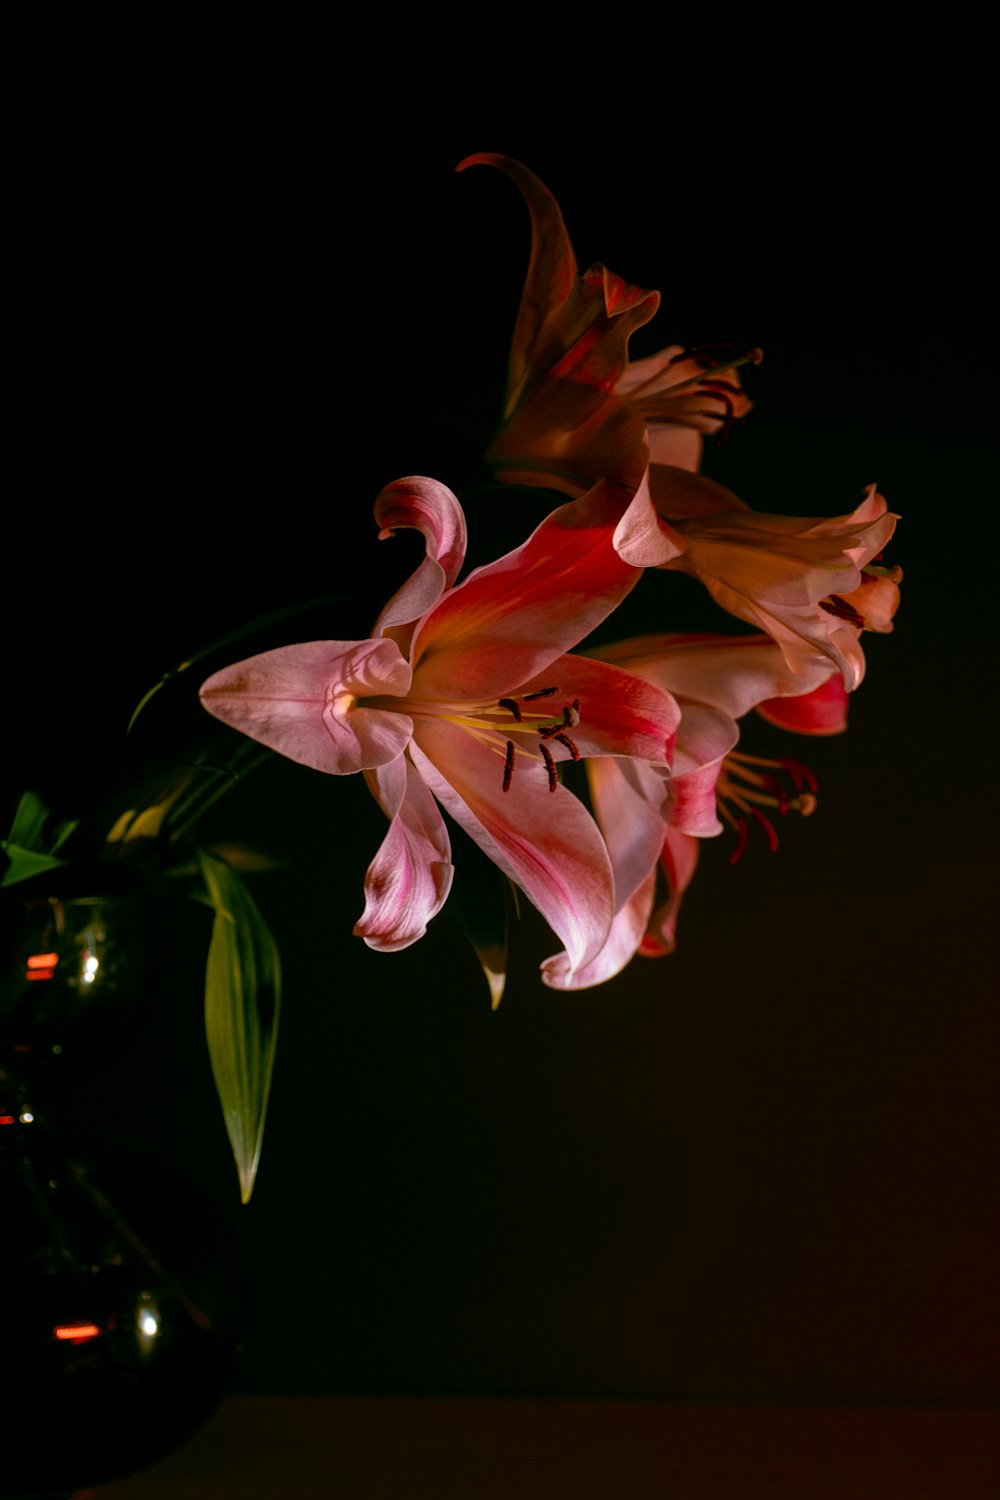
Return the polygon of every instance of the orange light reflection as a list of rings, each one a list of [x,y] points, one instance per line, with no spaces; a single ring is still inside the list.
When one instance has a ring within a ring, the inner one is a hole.
[[[53,1330],[56,1340],[78,1343],[88,1341],[98,1336],[101,1331],[99,1327],[92,1323],[76,1323],[78,1324],[57,1325]]]

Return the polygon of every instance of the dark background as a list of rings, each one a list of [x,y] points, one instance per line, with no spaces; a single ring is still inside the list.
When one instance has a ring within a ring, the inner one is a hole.
[[[895,634],[868,640],[869,669],[843,739],[796,745],[821,780],[817,816],[783,828],[776,857],[759,840],[732,870],[725,839],[707,848],[681,916],[679,953],[576,996],[546,991],[536,973],[554,940],[528,909],[516,932],[506,999],[494,1015],[476,963],[444,911],[420,944],[397,956],[373,954],[350,934],[384,821],[363,787],[276,761],[218,804],[205,835],[252,840],[292,861],[253,885],[284,954],[285,1003],[267,1136],[254,1201],[242,1209],[201,1036],[201,974],[208,920],[194,908],[165,934],[128,1063],[94,1071],[86,1119],[144,1142],[221,1204],[242,1248],[250,1314],[233,1390],[251,1393],[602,1395],[981,1404],[999,1397],[994,791],[995,312],[980,124],[919,90],[898,103],[845,78],[828,96],[782,92],[767,111],[669,94],[643,114],[552,96],[533,121],[516,95],[439,94],[433,121],[420,87],[378,90],[360,114],[327,91],[235,75],[156,86],[140,67],[41,133],[19,238],[27,332],[14,415],[19,463],[5,523],[8,673],[5,796],[32,784],[68,814],[117,760],[130,710],[163,670],[255,614],[334,591],[358,593],[357,637],[419,555],[408,539],[378,545],[370,507],[382,484],[410,472],[465,486],[494,426],[528,246],[526,211],[509,181],[485,168],[454,176],[466,152],[502,150],[530,164],[559,198],[578,255],[664,294],[660,315],[632,341],[639,356],[672,342],[730,339],[766,352],[746,381],[756,410],[704,467],[758,508],[816,516],[846,513],[873,479],[902,519],[889,556],[907,575]],[[652,576],[629,602],[620,631],[729,627],[692,584]],[[477,561],[523,539],[539,507],[482,503],[468,515]],[[747,725],[744,747],[766,754],[795,748],[775,730]]]

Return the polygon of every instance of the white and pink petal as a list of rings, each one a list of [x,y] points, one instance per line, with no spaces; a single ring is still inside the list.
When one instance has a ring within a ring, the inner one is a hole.
[[[611,487],[601,481],[586,495],[551,512],[522,546],[493,563],[478,569],[449,593],[419,623],[413,641],[414,697],[445,701],[480,701],[509,693],[514,685],[532,680],[605,619],[638,581],[641,574],[617,556],[611,542],[614,519],[620,511],[620,501]]]
[[[375,637],[393,629],[402,648],[407,649],[410,641],[400,634],[400,627],[412,624],[428,611],[455,582],[465,558],[467,535],[464,513],[453,492],[437,480],[421,476],[409,476],[387,485],[377,497],[374,508],[381,541],[388,539],[401,529],[417,529],[425,539],[426,556],[412,576],[384,607],[373,630]]]
[[[413,723],[407,715],[382,708],[370,709],[358,705],[359,696],[404,696],[411,683],[411,669],[392,640],[370,640],[358,642],[318,641],[283,647],[256,655],[215,672],[200,688],[202,705],[216,718],[292,760],[329,774],[344,775],[394,761],[410,740]]]
[[[434,795],[496,865],[525,892],[562,941],[574,970],[585,966],[597,956],[606,941],[614,912],[614,882],[606,846],[592,817],[563,785],[551,790],[544,762],[530,753],[516,753],[508,792],[503,791],[505,760],[502,741],[482,739],[439,717],[418,718],[411,753],[415,764]]]
[[[353,930],[370,948],[391,952],[407,948],[423,936],[430,920],[440,911],[449,893],[453,876],[449,836],[439,809],[410,759],[403,754],[388,765],[365,772],[366,783],[390,819],[390,828],[367,872],[365,882],[365,910]]]

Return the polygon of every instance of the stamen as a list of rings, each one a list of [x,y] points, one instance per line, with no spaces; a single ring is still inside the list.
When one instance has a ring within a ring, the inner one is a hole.
[[[815,811],[817,781],[811,770],[800,762],[790,759],[770,760],[735,751],[726,756],[716,787],[717,812],[736,831],[737,841],[730,863],[735,864],[742,855],[747,844],[748,818],[752,818],[765,833],[771,853],[778,849],[778,836],[769,815],[761,809],[774,809],[781,818],[791,810],[807,817]],[[783,772],[796,790],[792,798],[775,772]]]
[[[550,790],[554,791],[558,783],[556,763],[545,741],[559,742],[576,762],[582,758],[580,749],[567,731],[581,722],[581,701],[578,697],[560,707],[561,717],[557,722],[539,723],[547,711],[522,710],[522,706],[534,700],[548,699],[559,693],[560,689],[554,685],[517,698],[507,697],[497,700],[499,709],[511,715],[515,723],[506,725],[506,734],[537,734],[541,742],[539,749],[546,768]],[[503,780],[503,792],[509,791],[512,781],[514,758],[519,753],[534,754],[525,748],[519,748],[514,738],[505,738],[505,754]],[[499,722],[489,709],[483,709],[481,721],[465,716],[456,721],[474,733],[498,729],[503,733]]]
[[[761,786],[771,793],[777,800],[779,816],[784,817],[789,809],[789,799],[785,789],[777,778],[763,773],[760,779]]]
[[[740,389],[736,384],[713,377],[705,377],[698,383],[702,389],[714,392],[722,392],[734,395],[740,395]]]
[[[555,761],[544,742],[539,746],[542,757],[545,763],[548,776],[549,791],[553,794],[556,790],[558,785],[558,779]]]
[[[579,761],[581,757],[579,749],[575,743],[569,736],[562,732],[558,732],[552,737],[558,742],[568,749],[574,762]]]
[[[863,616],[843,599],[838,596],[832,595],[825,599],[820,601],[820,608],[838,618],[843,619],[860,629],[864,629],[865,623]]]
[[[507,740],[502,789],[505,793],[509,792],[512,778],[515,750],[514,744],[511,740]]]
[[[797,791],[801,793],[803,786],[807,788],[809,792],[814,793],[818,791],[818,780],[809,767],[797,761],[789,759],[783,763]]]
[[[777,852],[779,844],[777,833],[767,817],[756,808],[751,808],[751,815],[763,830],[772,853]]]
[[[714,356],[706,355],[705,351],[712,349],[724,349],[731,346],[725,341],[715,341],[685,347],[668,361],[668,366],[681,362],[687,359],[694,359],[708,367],[712,367],[718,363]]]
[[[719,375],[748,363],[759,365],[763,358],[763,351],[756,345],[739,356],[727,361],[721,361],[713,356],[704,352],[710,349],[725,349],[733,346],[723,343],[697,345],[686,348],[669,360],[666,368],[690,359],[700,364],[707,370],[716,370]],[[704,385],[704,376],[700,375],[679,383],[673,390],[680,390],[686,385]]]

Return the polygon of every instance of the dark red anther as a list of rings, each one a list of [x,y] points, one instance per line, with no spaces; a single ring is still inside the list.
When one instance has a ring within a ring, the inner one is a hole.
[[[541,743],[539,748],[547,770],[549,790],[551,794],[556,791],[558,784],[558,779],[555,762],[550,752],[545,744]]]
[[[561,739],[563,743],[568,743],[564,737],[564,731],[571,728],[575,728],[581,721],[581,700],[577,698],[571,704],[562,706],[562,722],[547,725],[539,726],[537,731],[543,740]],[[579,759],[579,753],[575,752],[574,759]]]
[[[818,791],[818,780],[810,768],[802,763],[792,760],[788,760],[783,763],[798,793],[804,789],[814,794]]]
[[[515,747],[513,742],[509,740],[506,743],[506,751],[503,778],[502,789],[505,793],[509,791],[512,778],[515,751]]]
[[[843,619],[860,629],[864,629],[864,618],[849,604],[839,596],[831,595],[826,599],[820,601],[820,608],[838,618]]]
[[[739,817],[736,821],[737,841],[728,861],[730,866],[737,865],[746,848],[748,836],[748,827],[745,818]]]
[[[552,737],[558,742],[568,749],[574,762],[579,761],[581,757],[579,749],[572,739],[563,732],[558,732]]]
[[[522,716],[520,708],[515,699],[506,697],[498,700],[499,706],[509,711],[518,723],[522,722]]]
[[[540,690],[524,695],[523,701],[526,702],[555,695],[559,691],[558,687],[550,687]]]
[[[751,815],[763,830],[767,839],[770,850],[773,853],[777,851],[779,843],[777,833],[767,817],[756,808],[750,808]]]

